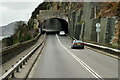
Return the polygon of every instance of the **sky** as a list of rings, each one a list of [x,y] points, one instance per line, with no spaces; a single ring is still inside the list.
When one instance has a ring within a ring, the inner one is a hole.
[[[44,1],[42,0],[8,0],[10,1],[6,0],[0,0],[0,26],[3,26],[15,21],[20,21],[20,20],[24,21],[28,21],[28,20],[31,16],[31,14],[38,5]]]
[[[83,1],[81,0],[0,0],[0,27],[8,24],[15,21],[20,21],[20,20],[24,21],[28,21],[28,20],[31,16],[31,14],[38,5],[44,1],[49,1],[47,2],[52,1],[64,1],[62,2],[67,1],[73,1],[77,2],[78,1]],[[83,0],[88,2],[91,1],[100,1],[98,0]],[[116,1],[118,0],[114,0]]]

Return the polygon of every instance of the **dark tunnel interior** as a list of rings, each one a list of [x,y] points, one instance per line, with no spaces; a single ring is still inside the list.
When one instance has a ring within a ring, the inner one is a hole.
[[[66,35],[68,32],[68,22],[66,20],[58,18],[52,18],[44,20],[43,24],[42,25],[42,31],[48,33],[59,33],[61,31],[65,31]]]

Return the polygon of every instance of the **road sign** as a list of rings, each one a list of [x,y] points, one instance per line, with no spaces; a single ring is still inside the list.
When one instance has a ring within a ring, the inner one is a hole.
[[[39,27],[38,30],[39,28],[39,33],[41,33],[41,29]]]
[[[100,23],[96,23],[96,27],[97,37],[97,42],[99,42],[100,38],[99,39],[100,35],[99,37],[100,33]]]
[[[96,28],[96,32],[100,32],[100,28]]]
[[[99,28],[100,28],[100,23],[96,23],[96,27]]]

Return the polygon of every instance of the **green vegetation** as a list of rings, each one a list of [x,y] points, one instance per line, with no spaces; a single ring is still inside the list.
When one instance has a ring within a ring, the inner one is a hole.
[[[2,41],[3,45],[3,47],[10,46],[14,44],[23,42],[31,39],[37,36],[38,32],[36,29],[35,30],[33,24],[34,26],[34,22],[31,22],[29,19],[28,25],[24,23],[23,25],[20,20],[20,22],[17,22],[17,27],[15,31],[15,34],[10,37],[6,38],[5,37]]]
[[[120,31],[119,34],[118,45],[120,45]]]
[[[107,17],[120,16],[120,1],[118,2],[110,2],[104,3],[104,7],[101,9],[98,17]]]
[[[118,4],[118,8],[120,11],[120,0]]]
[[[46,2],[45,2],[41,4],[36,8],[35,9],[32,13],[31,19],[36,19],[36,15],[39,14],[39,10],[48,10],[49,8],[49,6],[46,6],[50,4]]]

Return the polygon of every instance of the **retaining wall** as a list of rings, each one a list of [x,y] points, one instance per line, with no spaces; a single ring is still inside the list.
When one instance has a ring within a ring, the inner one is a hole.
[[[18,55],[23,51],[31,46],[35,44],[36,40],[37,41],[41,34],[38,35],[38,36],[31,40],[24,42],[16,44],[3,50],[2,53],[0,53],[2,56],[2,64],[6,62],[14,57]]]

